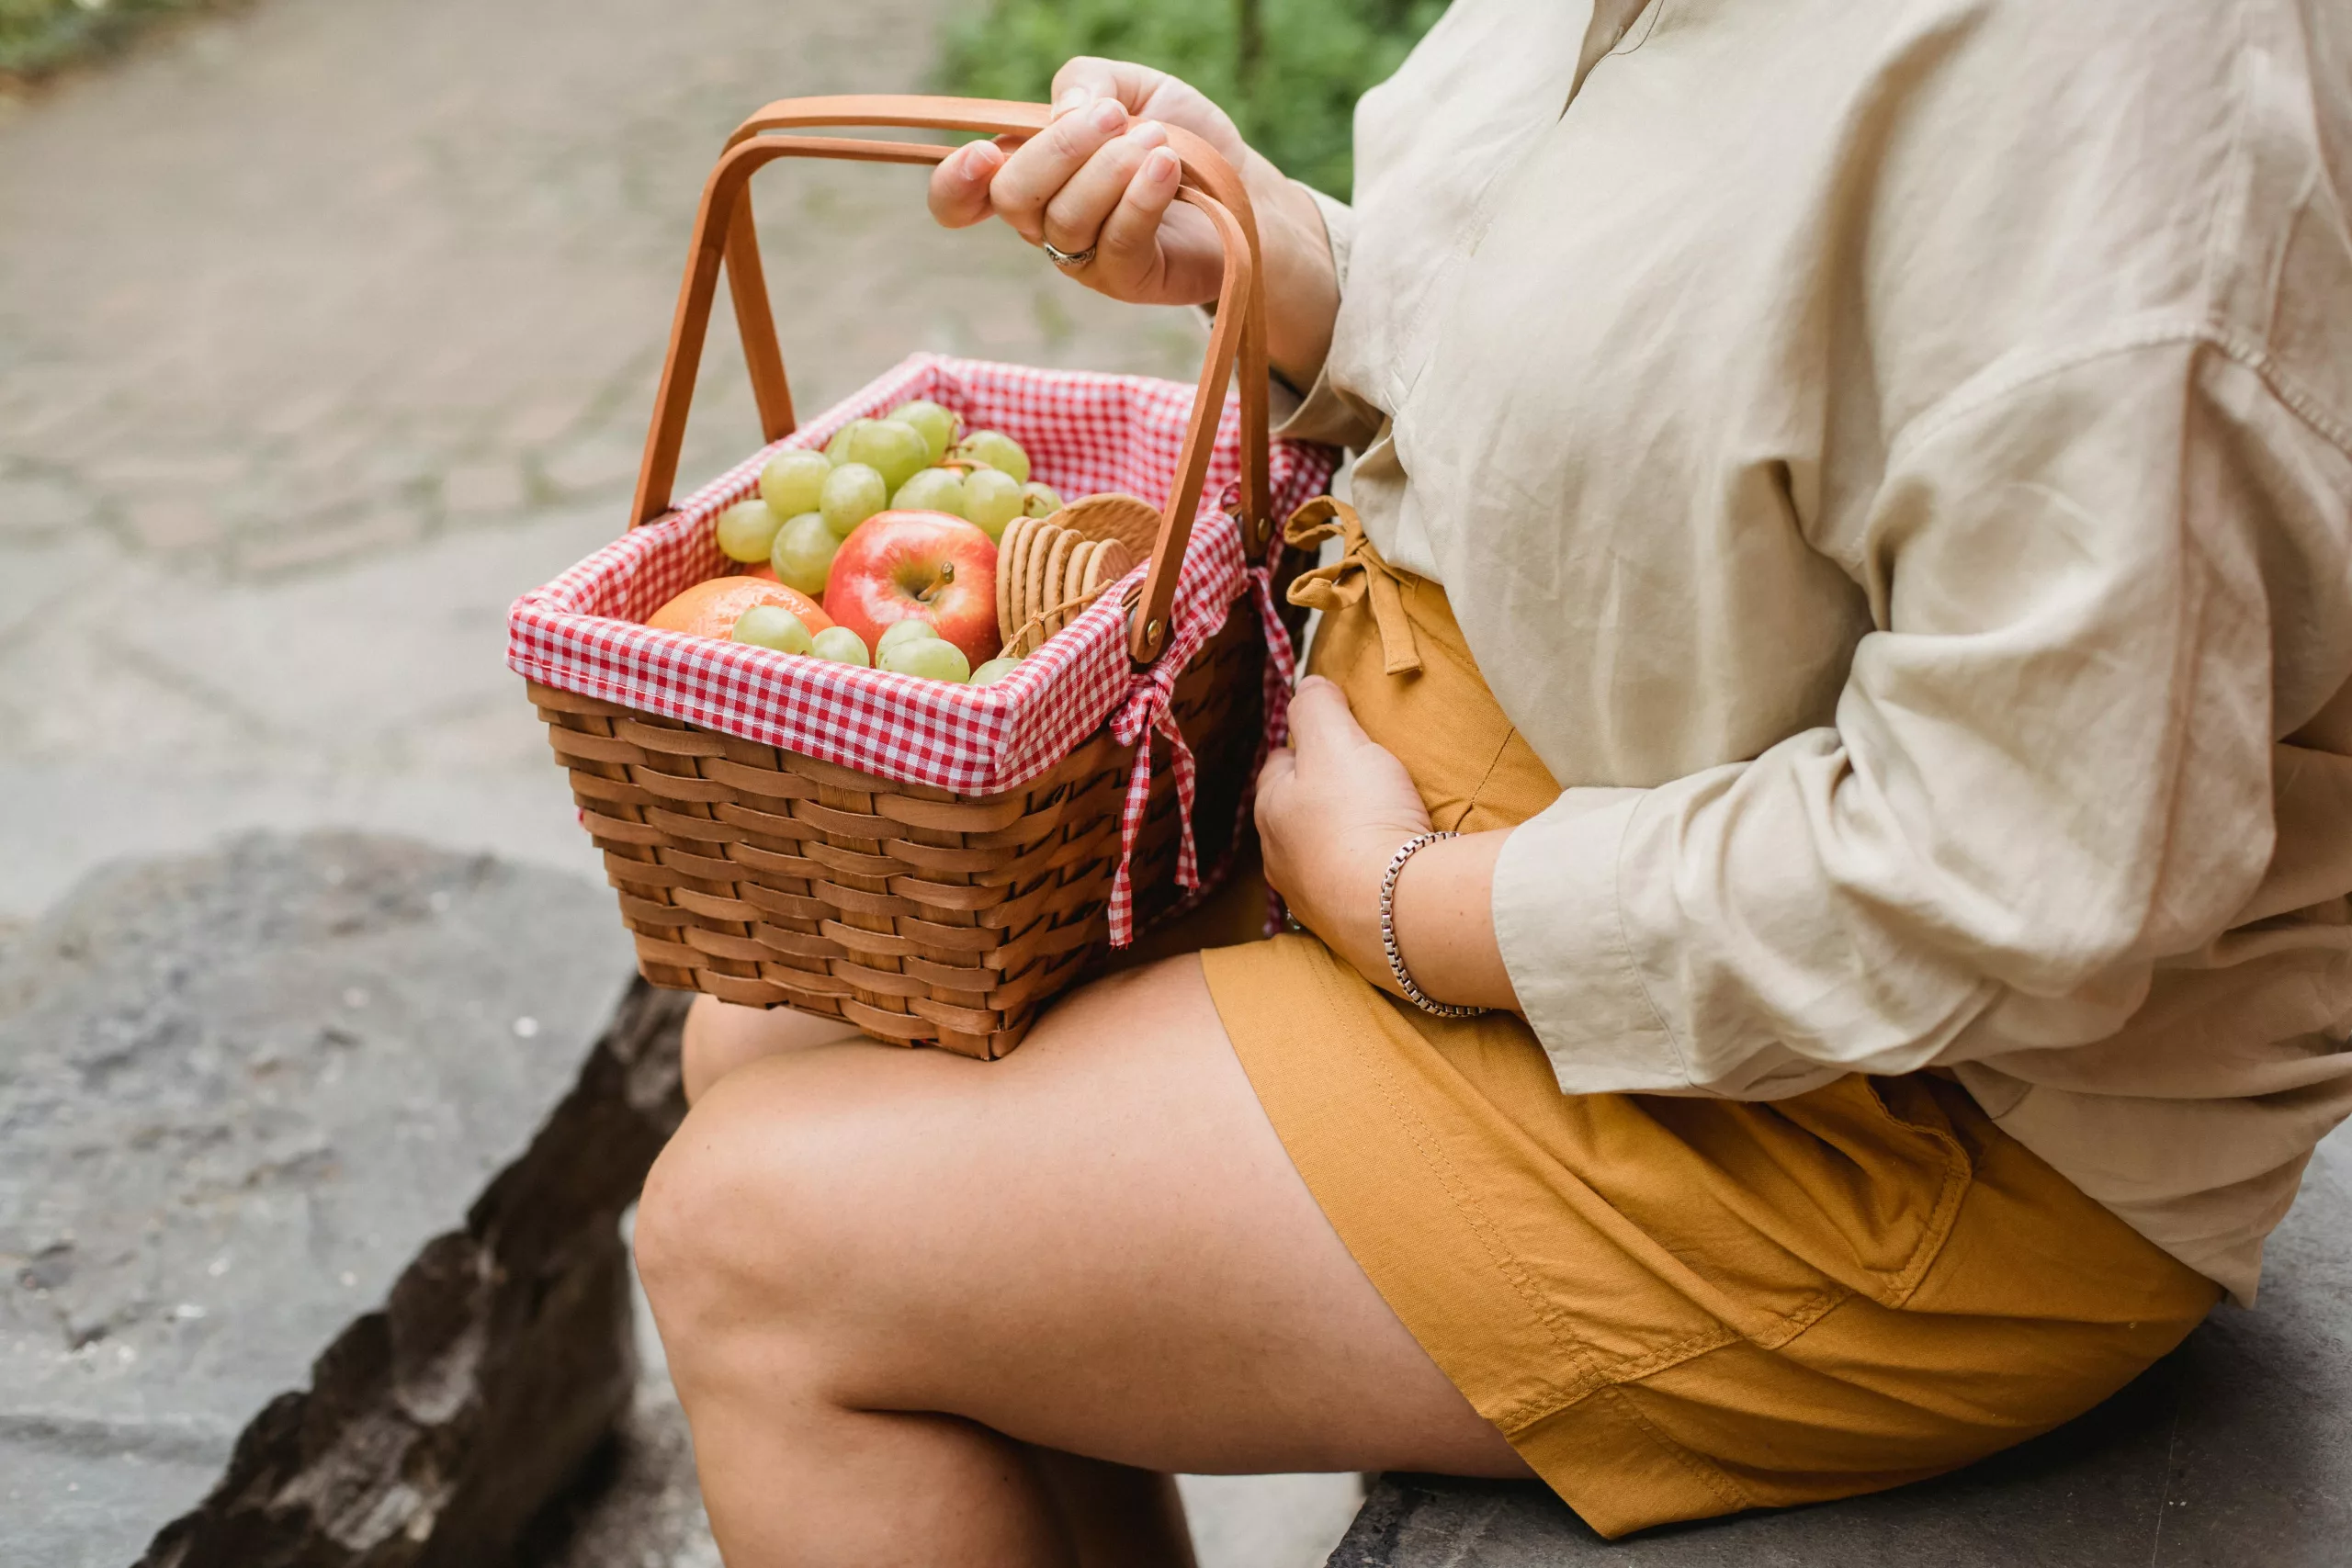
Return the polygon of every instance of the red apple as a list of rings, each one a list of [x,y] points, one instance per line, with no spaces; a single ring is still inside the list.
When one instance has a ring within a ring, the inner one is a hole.
[[[994,656],[1001,648],[995,606],[996,544],[980,526],[949,513],[896,509],[875,514],[858,525],[838,548],[829,571],[824,597],[825,613],[875,649],[887,627],[908,617],[928,620],[941,637],[960,649],[974,668]]]

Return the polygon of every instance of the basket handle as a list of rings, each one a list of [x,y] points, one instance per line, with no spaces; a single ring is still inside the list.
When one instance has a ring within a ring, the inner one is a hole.
[[[796,156],[934,165],[956,149],[937,144],[776,134],[817,127],[890,127],[1031,136],[1052,118],[1046,105],[919,96],[860,95],[777,100],[739,125],[706,183],[632,504],[632,527],[666,514],[720,265],[724,264],[763,431],[770,442],[790,434],[796,423],[752,221],[749,182],[753,171],[780,157]],[[1201,209],[1217,230],[1226,255],[1216,312],[1179,463],[1179,479],[1164,510],[1140,599],[1129,623],[1130,653],[1138,663],[1149,663],[1166,647],[1177,580],[1203,490],[1227,386],[1239,362],[1243,461],[1239,485],[1245,536],[1252,549],[1262,549],[1271,534],[1265,309],[1254,215],[1238,174],[1204,140],[1177,127],[1164,128],[1183,168],[1177,197]]]

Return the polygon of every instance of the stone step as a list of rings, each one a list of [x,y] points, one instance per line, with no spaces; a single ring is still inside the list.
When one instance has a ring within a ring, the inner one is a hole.
[[[2340,1568],[2352,1562],[2352,1128],[2320,1146],[2296,1207],[2272,1239],[2258,1309],[2221,1308],[2175,1353],[2099,1407],[2064,1427],[1969,1469],[1930,1482],[1841,1503],[1662,1529],[1607,1543],[1542,1488],[1400,1475],[1378,1479],[1329,1568],[1544,1568],[1589,1563],[1668,1568]]]
[[[627,1260],[616,1222],[678,1113],[674,1040],[684,998],[637,987],[608,892],[585,881],[385,838],[332,834],[243,839],[220,852],[103,871],[0,953],[0,1559],[52,1568],[493,1564],[594,1451],[635,1388]]]

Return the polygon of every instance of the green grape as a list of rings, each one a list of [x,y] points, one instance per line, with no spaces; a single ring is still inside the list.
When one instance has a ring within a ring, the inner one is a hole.
[[[846,462],[832,470],[821,488],[820,502],[820,514],[836,536],[845,538],[859,523],[888,506],[889,491],[880,473],[862,463]]]
[[[1032,480],[1022,486],[1023,514],[1034,518],[1046,517],[1063,509],[1065,502],[1054,490],[1041,482]]]
[[[894,491],[918,471],[926,467],[930,460],[924,435],[910,425],[896,420],[865,421],[846,446],[848,461],[863,463],[881,473],[888,487]]]
[[[1028,482],[1031,470],[1029,459],[1023,449],[1008,435],[993,430],[982,430],[967,436],[955,449],[957,456],[1010,474],[1018,484]]]
[[[968,683],[977,686],[990,684],[1012,672],[1023,662],[1019,657],[1001,656],[987,660],[972,672]]]
[[[729,506],[716,518],[716,540],[720,549],[731,559],[741,562],[756,562],[767,558],[781,522],[763,500],[752,499]]]
[[[903,403],[890,411],[887,417],[913,426],[924,438],[928,453],[927,461],[934,464],[944,458],[956,439],[961,424],[960,418],[938,403],[925,400],[914,400]]]
[[[894,509],[936,511],[961,517],[965,514],[965,487],[963,479],[955,471],[929,467],[918,471],[898,489],[891,504]]]
[[[782,453],[763,467],[759,482],[762,496],[779,519],[788,519],[817,509],[821,485],[831,471],[832,464],[821,452],[797,450]]]
[[[967,659],[956,644],[935,637],[910,639],[879,653],[879,668],[898,673],[959,683],[967,681],[971,672]]]
[[[779,605],[763,604],[752,606],[738,618],[730,633],[730,639],[790,654],[807,654],[812,649],[812,638],[804,622],[791,611]]]
[[[989,467],[972,469],[964,479],[966,518],[980,526],[993,539],[1000,538],[1010,521],[1023,513],[1022,484],[1010,474]]]
[[[816,657],[831,661],[861,667],[869,666],[871,661],[865,645],[855,632],[845,626],[835,626],[817,634],[813,640],[812,650]]]
[[[836,466],[850,460],[848,454],[849,445],[860,428],[875,422],[869,419],[860,418],[850,421],[830,438],[824,450],[825,457]]]
[[[893,623],[881,633],[875,647],[875,656],[879,660],[898,648],[911,642],[936,639],[938,636],[935,626],[928,621],[918,616],[911,616]]]
[[[821,513],[812,511],[802,513],[779,526],[775,537],[769,561],[780,582],[813,597],[822,596],[831,561],[841,543]]]

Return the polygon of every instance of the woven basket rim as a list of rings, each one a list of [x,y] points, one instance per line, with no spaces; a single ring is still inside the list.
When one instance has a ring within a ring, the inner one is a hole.
[[[674,512],[605,546],[555,581],[519,597],[509,611],[509,667],[546,686],[686,722],[901,783],[981,795],[1017,788],[1051,768],[1089,732],[1151,695],[1153,673],[1129,665],[1122,597],[1143,577],[1140,566],[1004,680],[987,687],[956,686],[650,628],[593,609],[665,581],[682,587],[681,562],[698,548],[718,562],[705,530],[715,513],[754,491],[760,468],[778,451],[819,446],[850,419],[878,412],[911,395],[978,387],[1011,409],[1023,397],[1080,393],[1110,399],[1108,418],[1144,419],[1143,408],[1188,408],[1193,389],[1161,378],[1031,367],[919,353],[780,441],[763,445],[684,499]],[[1174,628],[1161,663],[1175,671],[1215,631],[1250,581],[1238,526],[1212,504],[1204,504],[1186,556]],[[1282,492],[1318,490],[1330,468],[1329,449],[1289,443],[1278,455]],[[1228,407],[1219,451],[1231,443],[1238,412]]]

